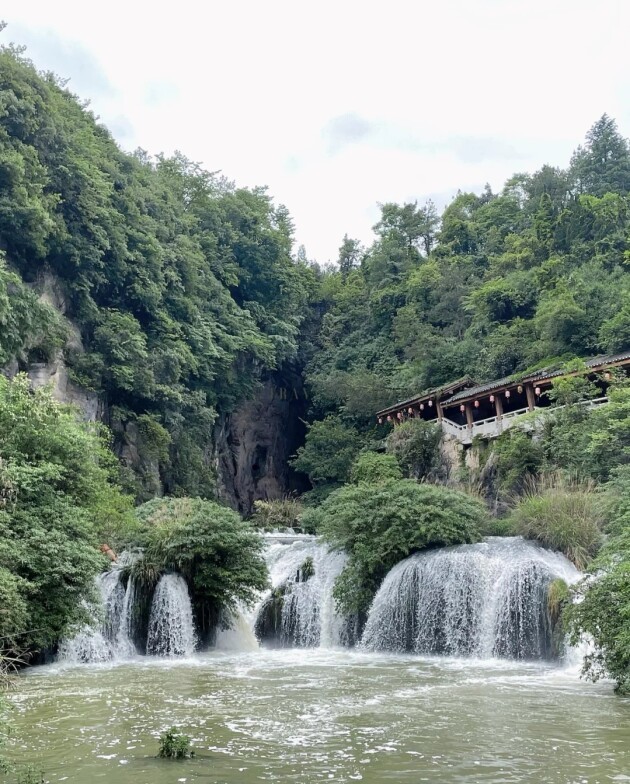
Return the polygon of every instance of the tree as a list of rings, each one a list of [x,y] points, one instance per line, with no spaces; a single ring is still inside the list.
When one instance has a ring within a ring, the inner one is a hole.
[[[333,547],[344,550],[348,555],[348,564],[335,585],[334,594],[342,609],[349,613],[360,613],[365,611],[385,575],[395,564],[409,555],[430,546],[443,546],[478,541],[487,510],[480,501],[463,493],[432,485],[420,484],[410,480],[391,479],[375,483],[360,482],[355,485],[348,485],[332,493],[319,508],[309,514],[309,522]]]
[[[154,582],[166,571],[175,570],[182,574],[189,584],[200,628],[205,629],[212,628],[221,617],[236,611],[238,602],[250,607],[267,584],[267,570],[262,556],[263,540],[235,511],[214,502],[188,498],[154,499],[139,507],[136,512],[141,528],[135,542],[144,546],[144,555],[133,568],[140,579],[149,574]]]
[[[566,613],[574,645],[587,635],[593,640],[593,647],[585,657],[583,671],[590,680],[597,680],[602,677],[612,677],[616,682],[616,692],[625,695],[630,694],[630,630],[628,624],[630,609],[630,468],[627,464],[615,471],[607,486],[605,497],[608,502],[609,520],[608,529],[611,535],[599,556],[590,566],[590,576],[577,588],[581,600],[570,605]]]
[[[577,149],[571,161],[571,174],[576,183],[578,192],[601,196],[608,192],[627,194],[630,190],[630,148],[627,141],[618,131],[616,121],[605,114],[592,126],[587,134],[585,146]]]
[[[413,253],[421,243],[426,255],[430,253],[434,243],[436,231],[439,221],[435,206],[430,199],[423,207],[418,207],[417,202],[404,204],[402,207],[393,203],[387,203],[380,205],[381,211],[381,219],[374,227],[374,231],[382,238],[393,236],[401,239],[408,251],[409,258],[413,258]]]
[[[331,416],[312,424],[308,429],[305,445],[299,448],[296,456],[292,461],[292,466],[297,470],[307,474],[314,484],[329,482],[343,482],[348,479],[352,464],[361,446],[359,437],[356,431],[344,424],[339,418]]]
[[[402,423],[391,432],[387,439],[387,451],[393,455],[409,478],[420,479],[436,473],[440,465],[440,451],[439,447],[442,435],[441,428],[433,422],[429,422],[419,419],[413,419]]]
[[[375,483],[391,480],[402,479],[402,473],[397,461],[393,455],[389,455],[373,452],[364,452],[357,457],[352,466],[350,477],[352,483],[357,484],[362,482]]]
[[[358,267],[360,263],[364,250],[360,242],[354,239],[350,239],[347,234],[344,236],[342,244],[339,249],[338,264],[343,279],[347,278],[350,271]]]
[[[0,593],[5,611],[0,614],[0,636],[14,640],[17,647],[29,649],[51,646],[74,624],[86,620],[83,600],[92,596],[94,576],[106,565],[97,548],[106,538],[113,546],[132,528],[131,499],[123,496],[117,484],[118,465],[109,448],[108,437],[102,429],[82,421],[71,407],[57,403],[46,388],[31,392],[26,376],[17,376],[12,382],[0,376],[0,560]]]

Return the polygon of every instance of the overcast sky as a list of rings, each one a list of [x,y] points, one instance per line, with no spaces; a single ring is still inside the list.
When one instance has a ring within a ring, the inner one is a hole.
[[[320,0],[306,4],[303,0],[181,0],[177,2],[114,0],[96,4],[80,0],[2,0],[0,17],[9,23],[1,39],[25,45],[35,65],[70,79],[69,88],[86,99],[124,149],[143,148],[152,153],[180,151],[212,170],[220,170],[240,185],[267,185],[276,201],[287,204],[296,222],[297,242],[305,244],[309,258],[335,259],[344,232],[369,243],[378,212],[377,202],[433,199],[442,207],[459,188],[478,190],[488,181],[495,190],[515,171],[533,171],[545,163],[564,166],[589,127],[604,111],[616,118],[623,133],[630,136],[630,71],[627,56],[630,4],[627,0],[380,0]]]

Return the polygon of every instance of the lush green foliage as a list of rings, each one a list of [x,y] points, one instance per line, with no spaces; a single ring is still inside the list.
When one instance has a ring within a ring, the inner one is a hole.
[[[39,301],[36,295],[24,284],[19,275],[8,270],[4,258],[4,253],[0,253],[0,366],[4,366],[14,358],[24,362],[30,359],[46,359],[64,343],[67,335],[66,328],[59,314],[51,307]]]
[[[350,475],[351,482],[356,484],[362,482],[375,483],[390,480],[395,480],[403,478],[401,470],[396,459],[393,455],[382,454],[373,452],[366,452],[359,455],[353,464]]]
[[[266,531],[272,531],[285,528],[299,529],[301,525],[302,504],[298,499],[290,497],[289,498],[267,501],[258,500],[254,502],[254,512],[251,519],[251,523],[256,527]]]
[[[437,424],[419,419],[413,419],[399,425],[391,432],[387,439],[387,451],[396,457],[408,478],[418,478],[436,475],[440,466],[440,451],[439,447],[442,434],[441,428]]]
[[[233,511],[214,502],[188,498],[155,499],[138,508],[137,514],[142,526],[142,536],[138,543],[145,546],[144,556],[133,568],[143,583],[155,581],[161,573],[171,570],[180,571],[190,586],[193,600],[201,614],[205,612],[211,619],[218,617],[220,610],[235,610],[238,602],[249,605],[257,599],[257,592],[266,587],[267,581],[266,567],[261,556],[263,545],[261,537]]]
[[[194,756],[194,752],[191,749],[191,741],[189,736],[181,733],[174,727],[160,734],[158,756],[162,758],[175,759],[183,759]]]
[[[340,483],[348,480],[353,462],[361,447],[361,440],[355,430],[345,424],[337,417],[329,416],[323,420],[314,423],[310,428],[305,446],[299,448],[296,457],[292,462],[294,468],[307,474],[314,485],[327,482]]]
[[[0,241],[14,270],[26,281],[38,283],[43,273],[52,274],[64,296],[67,316],[79,326],[86,352],[68,344],[65,352],[75,381],[106,394],[122,425],[120,436],[124,441],[124,425],[146,415],[161,429],[159,458],[163,483],[171,493],[212,495],[215,482],[207,450],[217,412],[230,410],[238,400],[250,393],[263,374],[297,357],[298,335],[314,273],[292,258],[292,224],[286,208],[274,205],[263,189],[238,189],[223,178],[208,173],[182,156],[150,158],[141,151],[132,156],[123,153],[93,115],[51,74],[41,75],[11,47],[0,50]],[[0,267],[0,365],[12,356],[27,360],[29,351],[45,352],[64,341],[48,309],[42,308],[16,275]],[[138,487],[139,495],[149,497],[154,489]]]
[[[517,502],[511,514],[511,525],[515,533],[538,541],[545,546],[563,553],[582,571],[593,558],[602,542],[603,511],[602,504],[593,484],[570,482],[557,475],[551,475],[537,482],[531,482]]]
[[[334,416],[338,427],[352,428],[363,445],[387,435],[387,427],[375,425],[374,413],[388,404],[469,374],[481,382],[570,358],[630,348],[630,178],[630,148],[610,118],[604,116],[594,125],[566,171],[546,166],[533,174],[516,174],[499,193],[459,193],[438,218],[432,206],[382,204],[374,243],[366,250],[347,236],[340,249],[340,270],[323,276],[316,304],[323,314],[306,367],[314,420]],[[517,491],[522,473],[536,473],[539,456],[529,447],[511,476],[503,476],[505,492]],[[318,440],[318,452],[326,454],[321,432],[313,425],[306,441]],[[420,472],[432,472],[431,466],[421,465]]]
[[[630,461],[630,383],[624,378],[616,380],[608,390],[609,404],[592,409],[577,404],[576,400],[587,399],[595,394],[587,380],[577,378],[557,381],[552,393],[564,407],[548,411],[541,422],[539,412],[527,418],[528,424],[535,428],[536,438],[519,428],[510,429],[494,442],[484,456],[493,458],[498,493],[505,498],[519,494],[534,477],[550,473],[563,472],[569,476],[581,480],[607,481],[617,469]]]
[[[81,421],[70,407],[56,403],[46,389],[30,393],[27,379],[21,375],[10,381],[0,376],[0,553],[0,636],[15,640],[20,648],[51,645],[70,624],[83,619],[81,599],[91,594],[93,576],[104,566],[97,547],[102,537],[123,530],[131,517],[131,500],[122,496],[116,484],[117,464],[99,427]]]
[[[540,473],[543,468],[544,460],[543,448],[540,441],[532,439],[531,435],[518,428],[513,428],[502,434],[486,452],[486,457],[493,456],[496,479],[497,493],[504,497],[510,497],[516,495],[523,490],[529,481]]]
[[[481,502],[463,493],[441,487],[402,479],[346,486],[332,493],[318,509],[308,513],[316,529],[333,547],[345,550],[350,558],[335,587],[335,597],[345,612],[360,612],[366,610],[382,579],[395,564],[409,555],[427,547],[450,545],[476,541],[487,512]]]
[[[585,657],[584,670],[587,676],[594,680],[607,675],[615,679],[618,691],[623,694],[630,695],[630,466],[616,472],[608,487],[611,538],[590,568],[591,575],[581,587],[581,601],[574,603],[568,610],[569,622],[575,642],[583,634],[588,634],[594,642],[594,650]]]

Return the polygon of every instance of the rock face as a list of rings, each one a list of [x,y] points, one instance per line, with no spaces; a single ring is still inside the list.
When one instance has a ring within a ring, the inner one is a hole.
[[[215,460],[219,497],[244,515],[252,512],[254,501],[278,499],[294,491],[302,492],[308,488],[304,480],[291,469],[287,462],[304,441],[305,427],[303,422],[306,406],[301,380],[298,376],[288,378],[267,380],[254,398],[243,403],[231,414],[220,417],[215,428]]]
[[[219,415],[211,442],[207,447],[207,462],[213,465],[217,480],[217,494],[219,499],[247,516],[253,509],[254,501],[279,499],[295,491],[301,492],[309,488],[307,480],[294,472],[286,462],[304,442],[305,432],[304,418],[307,406],[301,376],[298,371],[287,371],[265,381],[252,399],[242,402],[232,413]],[[71,381],[62,350],[58,350],[48,361],[30,362],[25,369],[34,389],[50,384],[54,399],[77,406],[87,421],[104,421],[113,431],[115,453],[140,481],[142,499],[164,495],[159,459],[146,444],[136,420],[121,421],[112,419],[111,412],[103,395],[80,387]],[[53,275],[46,273],[36,283],[40,299],[66,316],[66,304],[63,288]],[[71,321],[65,320],[70,332],[66,348],[78,352],[84,351],[79,329]],[[13,361],[1,371],[10,377],[20,370],[19,362]]]
[[[159,461],[152,451],[144,442],[137,422],[131,420],[123,422],[110,419],[108,423],[114,437],[113,449],[123,464],[133,472],[141,484],[142,492],[138,500],[149,500],[156,497],[160,497],[165,493],[160,473]]]
[[[53,359],[45,363],[30,363],[27,373],[33,387],[36,388],[51,384],[53,397],[61,402],[72,404],[79,408],[84,418],[88,421],[95,421],[102,418],[104,408],[96,392],[83,389],[69,380],[67,370],[62,351],[59,351]]]
[[[30,362],[26,370],[31,383],[34,388],[50,385],[54,398],[61,402],[75,405],[88,422],[103,418],[104,406],[97,393],[80,387],[72,382],[69,377],[62,350],[58,350],[52,358],[45,362]],[[40,300],[55,309],[62,315],[66,315],[66,303],[62,288],[52,274],[44,273],[38,283]],[[69,331],[67,347],[80,352],[84,350],[79,330],[72,322],[66,321]],[[19,369],[16,361],[6,372],[13,376]]]

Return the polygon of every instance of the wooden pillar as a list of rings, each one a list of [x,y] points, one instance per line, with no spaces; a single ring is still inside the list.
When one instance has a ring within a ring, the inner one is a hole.
[[[497,434],[501,434],[503,429],[502,421],[503,415],[503,408],[502,401],[499,394],[494,394],[494,400],[496,416],[496,428]]]
[[[472,432],[474,422],[473,413],[471,404],[468,400],[465,404],[465,410],[468,429],[471,434]]]
[[[530,412],[535,410],[535,397],[534,390],[532,385],[528,383],[525,385],[525,389],[527,398],[528,408]]]
[[[440,402],[436,401],[436,409],[438,422],[442,422],[443,416],[443,410],[441,405]]]

